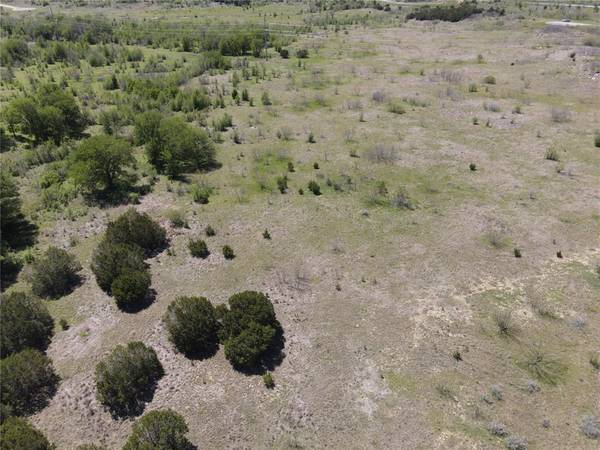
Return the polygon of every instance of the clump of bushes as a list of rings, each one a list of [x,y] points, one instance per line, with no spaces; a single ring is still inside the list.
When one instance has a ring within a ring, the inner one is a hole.
[[[246,291],[231,296],[228,301],[229,307],[223,314],[222,327],[219,333],[220,338],[224,345],[226,358],[237,368],[247,369],[258,366],[262,357],[273,343],[280,326],[276,318],[272,303],[265,294],[253,291]]]
[[[2,400],[2,404],[10,408],[11,413],[18,416],[31,414],[46,406],[49,400],[56,391],[59,379],[55,373],[50,359],[43,353],[35,349],[27,349],[11,355],[0,361],[0,393]]]
[[[71,292],[73,287],[79,282],[79,277],[78,273],[82,268],[75,258],[65,250],[54,247],[49,247],[43,256],[34,261],[32,265],[31,277],[30,278],[32,290],[37,296],[49,298],[58,298]]]
[[[225,245],[222,249],[223,255],[225,258],[226,259],[230,260],[234,258],[235,258],[235,254],[233,250],[229,245]]]
[[[151,400],[158,380],[165,374],[154,350],[140,342],[132,342],[125,346],[117,346],[110,355],[97,365],[95,376],[98,400],[109,409],[114,416],[119,417],[138,415],[143,411],[144,403]]]
[[[54,322],[45,305],[38,299],[30,295],[20,292],[13,292],[2,297],[0,303],[0,315],[2,322],[0,329],[0,354],[2,358],[29,348],[44,350],[49,343],[53,333]]]
[[[149,256],[161,248],[166,242],[166,231],[145,214],[141,214],[131,208],[115,221],[110,223],[104,236],[92,256],[91,269],[100,288],[110,295],[114,295],[120,308],[131,307],[147,298],[151,281],[151,277],[143,257]]]
[[[55,450],[55,448],[42,433],[31,425],[24,419],[16,417],[9,417],[4,420],[0,426],[0,441],[2,449],[19,450]]]
[[[163,319],[166,328],[169,335],[169,339],[179,351],[187,356],[203,356],[212,354],[216,350],[218,343],[218,333],[219,325],[213,305],[204,297],[179,297],[169,305]]]
[[[185,437],[189,430],[182,416],[169,409],[162,409],[149,412],[133,425],[132,433],[125,444],[122,450],[143,450],[158,449],[181,450],[189,450],[195,447]]]
[[[207,245],[205,241],[200,239],[194,240],[193,239],[188,242],[188,247],[192,256],[204,259],[210,255]]]
[[[476,1],[467,1],[457,5],[453,5],[425,6],[418,8],[406,16],[407,20],[415,19],[419,21],[432,20],[437,20],[453,22],[457,22],[465,19],[473,15],[481,13],[483,10],[477,6]]]
[[[312,180],[308,183],[308,188],[315,196],[321,195],[321,192],[319,184],[316,181]]]

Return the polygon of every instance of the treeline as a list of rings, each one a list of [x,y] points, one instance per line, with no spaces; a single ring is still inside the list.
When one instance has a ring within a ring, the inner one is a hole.
[[[430,20],[436,20],[452,22],[457,22],[465,19],[473,15],[482,13],[484,11],[478,5],[476,1],[470,1],[457,4],[430,6],[423,6],[408,14],[406,18],[409,20],[413,19],[421,21]]]

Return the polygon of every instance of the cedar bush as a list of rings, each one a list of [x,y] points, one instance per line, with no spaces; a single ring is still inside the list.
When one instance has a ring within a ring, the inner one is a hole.
[[[201,356],[208,355],[214,352],[218,344],[217,334],[219,326],[213,305],[204,297],[179,297],[169,305],[163,319],[166,328],[169,335],[169,339],[179,351],[187,356]]]
[[[134,208],[130,208],[114,221],[108,224],[106,232],[105,239],[117,244],[134,244],[142,248],[147,256],[157,251],[166,244],[166,230],[154,221],[145,213],[139,213]]]
[[[210,255],[207,245],[205,241],[200,239],[194,240],[193,239],[188,242],[188,247],[192,256],[194,257],[205,258]]]
[[[144,403],[152,399],[157,381],[165,374],[154,350],[140,342],[131,342],[125,346],[118,346],[102,361],[96,367],[95,376],[98,400],[109,409],[114,416],[119,417],[138,415],[143,411]]]
[[[127,308],[143,302],[147,298],[151,282],[150,273],[146,270],[131,270],[127,269],[120,273],[114,280],[111,285],[111,292],[115,299],[117,304],[121,308]]]
[[[40,297],[53,298],[57,298],[69,294],[80,279],[78,273],[82,268],[73,255],[62,249],[54,247],[49,247],[42,257],[34,261],[32,265],[32,270],[30,278],[33,292]]]
[[[143,259],[143,251],[138,245],[116,243],[105,238],[100,243],[93,253],[92,258],[91,269],[95,276],[97,282],[101,289],[110,294],[113,281],[122,273],[126,271],[147,271],[146,265]]]
[[[26,349],[18,353],[8,356],[0,361],[0,395],[3,404],[8,406],[14,415],[28,415],[38,411],[47,405],[49,399],[56,391],[59,379],[55,373],[50,359],[43,353],[35,349]]]
[[[29,347],[44,350],[49,343],[53,333],[54,322],[43,302],[32,296],[22,292],[14,292],[3,296],[0,300],[0,315],[2,322],[0,329],[0,354],[2,358],[25,349]]]
[[[195,448],[187,439],[185,436],[189,430],[182,416],[169,409],[151,411],[146,414],[133,425],[132,433],[125,444],[122,450],[191,450]]]
[[[31,425],[24,419],[16,417],[10,417],[3,422],[0,426],[0,449],[3,450],[57,450],[41,432]]]

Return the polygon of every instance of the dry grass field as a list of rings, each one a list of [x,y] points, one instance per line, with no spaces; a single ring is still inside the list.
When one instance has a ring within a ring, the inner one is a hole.
[[[99,208],[78,198],[61,211],[42,211],[38,181],[43,167],[34,167],[19,177],[25,210],[41,226],[36,250],[53,244],[74,253],[84,268],[84,282],[70,295],[46,302],[56,320],[67,319],[71,328],[57,330],[47,351],[62,382],[48,406],[29,419],[61,450],[92,442],[114,449],[122,447],[135,419],[115,420],[96,399],[94,366],[117,345],[137,340],[153,346],[166,372],[145,411],[168,407],[180,413],[189,425],[189,440],[202,449],[372,448],[383,449],[497,449],[525,440],[529,449],[595,449],[599,441],[584,434],[586,417],[600,417],[600,371],[591,363],[600,357],[600,148],[594,147],[594,135],[600,128],[600,48],[584,43],[599,36],[600,14],[590,9],[583,20],[595,27],[546,26],[554,17],[540,6],[520,11],[510,2],[506,16],[476,16],[457,23],[392,20],[300,34],[290,49],[308,48],[308,59],[282,59],[271,49],[268,58],[248,58],[265,72],[264,79],[241,80],[238,90],[248,89],[255,106],[231,102],[232,72],[188,80],[187,85],[226,90],[226,109],[210,109],[205,124],[229,112],[234,122],[216,148],[221,168],[175,181],[162,176],[135,208],[149,214],[167,229],[169,248],[149,260],[155,301],[136,313],[122,312],[98,286],[90,269],[91,255],[107,223],[130,206]],[[176,352],[168,340],[161,319],[169,303],[179,295],[201,295],[218,305],[235,292],[251,289],[268,293],[285,334],[284,358],[272,372],[276,387],[266,390],[261,377],[233,371],[221,350],[211,358],[193,361]],[[188,239],[203,236],[207,224],[216,229],[216,236],[205,238],[212,254],[205,260],[189,256]],[[208,204],[194,203],[189,190],[196,181],[215,188]],[[285,195],[278,191],[275,179],[285,174],[292,163]],[[184,215],[188,226],[175,228],[169,220],[175,210]],[[302,6],[281,4],[267,8],[289,9],[292,24]],[[227,243],[235,250],[236,259],[226,260],[219,250]],[[27,290],[26,267],[12,290]],[[312,179],[320,185],[322,195],[313,195],[306,186]],[[176,60],[182,52],[148,49]],[[15,157],[15,151],[2,154],[3,163]],[[141,167],[145,165],[142,148],[136,150]],[[25,69],[14,74],[26,84]],[[259,101],[266,91],[273,105]],[[243,21],[244,9],[232,8]]]

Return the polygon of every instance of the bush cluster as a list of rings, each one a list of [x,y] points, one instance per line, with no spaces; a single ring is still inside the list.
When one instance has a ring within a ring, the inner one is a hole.
[[[132,342],[125,346],[118,346],[102,361],[96,367],[95,376],[98,400],[109,409],[114,416],[121,417],[133,415],[137,415],[143,411],[144,403],[152,399],[157,381],[165,374],[154,350],[140,342]]]
[[[24,419],[15,417],[9,417],[0,424],[0,448],[8,450],[54,450],[57,448],[50,443],[46,437],[38,430],[31,425]]]
[[[205,241],[200,239],[195,240],[191,239],[188,244],[188,247],[192,256],[202,258],[204,259],[210,255],[207,245]]]
[[[47,298],[57,298],[69,294],[73,288],[79,281],[79,277],[78,273],[82,268],[73,255],[62,249],[54,247],[49,247],[46,251],[43,256],[35,260],[32,265],[32,269],[30,279],[33,291],[37,296]]]
[[[101,289],[114,296],[119,307],[124,308],[138,304],[147,297],[151,281],[151,277],[143,257],[149,256],[164,246],[166,242],[166,231],[146,214],[137,212],[132,207],[113,222],[109,223],[106,233],[93,254],[91,268]]]
[[[122,450],[152,450],[157,449],[180,450],[191,450],[195,447],[189,442],[185,436],[189,430],[185,421],[180,415],[169,409],[150,411],[139,419],[133,426],[132,432]]]
[[[407,20],[415,19],[419,21],[432,20],[437,20],[453,22],[457,22],[465,19],[473,15],[483,12],[482,8],[479,8],[476,1],[468,1],[457,5],[451,4],[452,5],[426,6],[420,7],[406,16]]]

